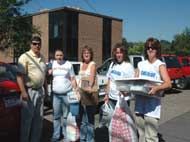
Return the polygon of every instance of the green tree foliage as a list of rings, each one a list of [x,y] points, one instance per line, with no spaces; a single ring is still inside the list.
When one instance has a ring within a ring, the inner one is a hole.
[[[185,30],[181,33],[174,36],[174,40],[172,41],[171,50],[175,51],[175,52],[177,55],[190,56],[190,28],[185,28]]]
[[[144,54],[144,43],[142,42],[136,42],[132,43],[129,43],[128,54],[135,54],[140,55]]]
[[[4,50],[6,48],[12,48],[16,51],[18,51],[14,53],[18,53],[23,52],[28,49],[25,48],[28,47],[30,39],[32,35],[32,33],[39,33],[39,30],[36,28],[32,26],[31,19],[28,17],[23,17],[22,12],[21,6],[22,6],[30,1],[31,0],[1,0],[0,3],[0,50]]]
[[[175,54],[175,51],[172,51],[171,48],[171,43],[169,41],[165,40],[160,40],[161,48],[162,55],[163,54]]]
[[[128,47],[128,43],[126,38],[122,38],[122,43],[127,50]]]
[[[143,42],[127,42],[127,40],[128,39],[124,38],[123,37],[122,42],[126,49],[127,50],[127,54],[131,55],[134,54],[142,55],[144,51],[143,52],[144,44]]]

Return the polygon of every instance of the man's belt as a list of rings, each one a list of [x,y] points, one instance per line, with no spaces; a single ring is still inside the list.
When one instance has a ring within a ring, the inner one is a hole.
[[[31,87],[33,86],[30,87],[26,86],[26,89],[39,90],[43,87]]]

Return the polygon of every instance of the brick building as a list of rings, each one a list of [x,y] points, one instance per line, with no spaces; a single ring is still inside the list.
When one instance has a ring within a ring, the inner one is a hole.
[[[55,49],[60,48],[64,51],[66,58],[73,61],[81,61],[81,50],[84,45],[87,45],[93,48],[94,54],[94,61],[99,65],[106,59],[111,56],[111,47],[117,42],[122,42],[122,19],[115,18],[107,16],[94,13],[88,12],[81,10],[67,7],[57,8],[59,9],[48,10],[37,13],[31,15],[31,23],[36,26],[40,28],[42,41],[42,47],[41,51],[45,56],[48,62],[53,56]]]

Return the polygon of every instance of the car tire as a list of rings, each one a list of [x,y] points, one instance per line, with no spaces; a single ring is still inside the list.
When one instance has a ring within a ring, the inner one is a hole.
[[[180,78],[178,83],[176,85],[177,88],[181,89],[185,89],[187,87],[188,83],[186,78],[185,77],[181,77],[183,78]]]

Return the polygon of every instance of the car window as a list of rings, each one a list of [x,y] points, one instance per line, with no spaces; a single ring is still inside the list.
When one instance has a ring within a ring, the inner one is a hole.
[[[183,58],[182,61],[182,65],[185,66],[189,66],[188,59],[187,58]]]
[[[180,65],[178,60],[176,56],[164,56],[164,58],[167,68],[180,68]]]
[[[142,57],[134,57],[133,60],[134,68],[138,68],[137,67],[138,62],[142,61]]]
[[[107,60],[98,68],[97,69],[98,74],[102,75],[106,75],[110,65],[113,60],[113,58],[112,60],[111,58]]]
[[[75,75],[78,75],[80,68],[80,64],[73,64],[74,71]]]
[[[16,81],[16,69],[13,67],[8,65],[0,64],[0,81],[10,80],[15,81]]]

